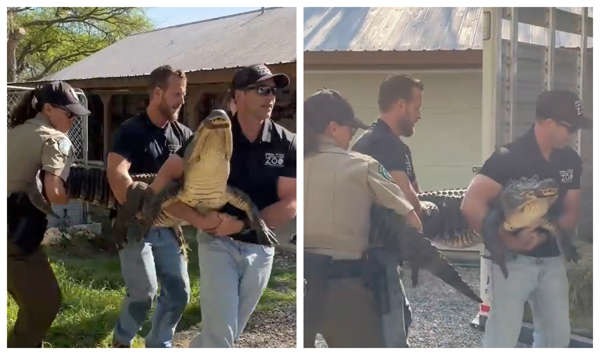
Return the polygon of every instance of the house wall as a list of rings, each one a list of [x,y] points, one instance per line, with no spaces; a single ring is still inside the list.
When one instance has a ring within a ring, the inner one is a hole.
[[[323,87],[339,90],[350,102],[359,118],[369,124],[378,118],[377,98],[379,85],[389,74],[409,74],[422,80],[425,86],[422,108],[422,119],[417,123],[414,137],[403,139],[411,148],[419,185],[422,190],[445,188],[466,187],[473,176],[472,167],[480,165],[481,137],[481,70],[469,69],[465,70],[435,70],[421,71],[383,70],[343,71],[314,71],[309,70],[305,72],[304,97]]]

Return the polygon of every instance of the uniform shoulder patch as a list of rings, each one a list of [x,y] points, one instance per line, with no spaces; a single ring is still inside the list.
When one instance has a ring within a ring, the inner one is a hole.
[[[389,172],[385,168],[382,164],[378,163],[378,170],[379,174],[387,180],[389,181],[393,181],[393,179]]]
[[[58,137],[60,138],[56,138],[59,152],[64,155],[68,156],[70,153],[72,144],[68,138],[69,137]]]

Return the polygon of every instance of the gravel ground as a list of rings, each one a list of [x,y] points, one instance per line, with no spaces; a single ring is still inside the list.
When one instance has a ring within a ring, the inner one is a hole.
[[[257,311],[252,314],[246,327],[239,340],[236,342],[235,347],[246,348],[283,348],[296,347],[296,308],[295,303],[292,305],[287,305],[281,308],[264,311]],[[176,333],[173,340],[175,347],[188,347],[190,340],[200,331],[200,323],[198,325]],[[295,250],[278,249],[274,261],[274,266],[285,267],[292,265],[296,265],[296,259]]]
[[[419,276],[419,284],[415,287],[411,287],[410,276],[410,270],[405,270],[403,280],[412,310],[412,324],[409,330],[409,343],[411,347],[425,348],[440,347],[481,347],[482,332],[471,327],[470,323],[477,313],[479,305],[446,284],[426,271],[420,271]],[[463,279],[478,293],[479,287],[479,268],[467,267],[456,267]]]

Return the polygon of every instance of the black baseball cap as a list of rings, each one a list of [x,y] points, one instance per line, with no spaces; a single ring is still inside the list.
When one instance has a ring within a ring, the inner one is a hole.
[[[336,90],[324,88],[317,91],[305,100],[304,105],[304,118],[305,122],[313,126],[316,130],[321,131],[326,127],[329,122],[333,121],[340,124],[356,128],[366,129],[369,127],[355,116],[352,108],[348,101]]]
[[[37,88],[34,94],[34,98],[35,102],[32,102],[33,106],[40,105],[40,107],[45,103],[56,105],[65,108],[77,116],[85,116],[91,113],[87,108],[80,103],[74,90],[69,84],[63,81],[54,81]]]
[[[244,67],[236,71],[231,84],[232,89],[236,90],[240,89],[244,89],[259,82],[261,82],[272,78],[274,81],[277,88],[284,88],[288,86],[290,81],[289,77],[283,73],[279,73],[273,74],[265,64],[256,64],[250,66]]]
[[[575,93],[565,90],[552,90],[543,92],[537,97],[536,110],[536,116],[539,118],[552,119],[558,122],[563,122],[576,129],[588,129],[592,127],[592,120],[583,116],[583,112],[582,103]]]

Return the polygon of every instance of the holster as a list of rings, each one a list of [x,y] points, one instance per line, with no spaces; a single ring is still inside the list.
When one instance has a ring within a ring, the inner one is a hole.
[[[18,192],[20,193],[12,193],[8,199],[7,204],[7,210],[8,214],[7,218],[8,226],[8,239],[20,248],[25,254],[29,254],[35,251],[39,246],[44,236],[47,225],[47,221],[45,213],[36,208],[30,201],[26,193]]]
[[[381,318],[384,342],[386,347],[408,347],[407,341],[406,341],[410,324],[412,320],[410,305],[406,297],[400,274],[400,267],[397,254],[386,248],[378,247],[373,247],[365,252],[365,280],[367,285],[371,288],[376,300]]]

